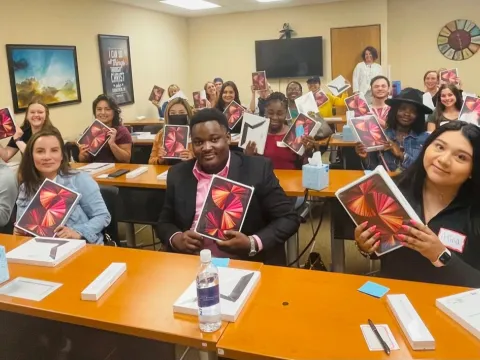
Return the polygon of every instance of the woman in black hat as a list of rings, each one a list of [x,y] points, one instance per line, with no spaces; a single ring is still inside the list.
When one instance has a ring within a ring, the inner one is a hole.
[[[382,151],[367,153],[365,146],[361,143],[357,143],[355,150],[358,155],[362,158],[362,162],[365,168],[370,170],[381,164],[387,167],[386,171],[401,171],[407,168],[414,162],[421,150],[425,141],[429,135],[425,130],[425,115],[429,114],[433,111],[423,104],[421,92],[419,90],[411,88],[406,88],[396,97],[385,101],[391,108],[387,117],[385,133],[390,141]]]

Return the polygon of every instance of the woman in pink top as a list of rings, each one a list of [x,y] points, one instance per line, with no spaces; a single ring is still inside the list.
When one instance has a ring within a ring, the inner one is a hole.
[[[305,158],[309,157],[314,150],[318,150],[319,144],[315,141],[313,137],[305,136],[302,141],[305,148],[304,155],[300,157],[283,143],[282,141],[289,128],[286,124],[288,109],[288,100],[284,94],[279,92],[274,92],[266,99],[265,112],[265,117],[270,118],[270,123],[264,152],[264,156],[271,160],[275,169],[300,169],[303,163]],[[250,141],[245,150],[245,155],[256,155],[256,144]]]

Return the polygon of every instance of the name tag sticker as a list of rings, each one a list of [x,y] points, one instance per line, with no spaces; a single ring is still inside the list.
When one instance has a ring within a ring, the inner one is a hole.
[[[440,240],[446,247],[459,253],[463,253],[464,248],[466,240],[466,236],[462,234],[445,228],[441,228],[438,234]]]
[[[276,143],[277,147],[282,148],[284,148],[288,146],[281,141],[277,141]]]

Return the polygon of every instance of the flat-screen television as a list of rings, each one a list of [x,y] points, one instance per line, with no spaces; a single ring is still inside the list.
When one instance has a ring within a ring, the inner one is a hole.
[[[267,78],[300,77],[315,76],[313,75],[323,76],[323,41],[322,37],[308,37],[302,38],[255,41],[256,59],[256,71],[266,71]]]

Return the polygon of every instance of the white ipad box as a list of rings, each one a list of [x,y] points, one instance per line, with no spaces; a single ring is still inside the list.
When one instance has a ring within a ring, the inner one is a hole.
[[[387,295],[387,302],[409,343],[413,350],[435,350],[435,340],[423,321],[405,294],[396,294],[394,295]]]
[[[480,289],[476,289],[465,292],[438,299],[436,301],[436,306],[455,321],[472,334],[478,339],[480,340]],[[480,350],[480,343],[479,348]]]
[[[331,93],[335,96],[339,96],[342,93],[349,89],[351,86],[347,81],[342,75],[340,75],[327,84],[327,87]]]
[[[219,272],[219,279],[221,316],[223,321],[235,322],[242,310],[246,302],[259,281],[260,277],[260,272],[247,270],[221,267],[223,268],[218,268]],[[173,305],[173,312],[180,313],[198,316],[196,281],[193,281],[183,294],[179,297]]]
[[[126,270],[126,263],[112,263],[96,278],[81,292],[81,300],[95,301],[99,300],[102,296],[120,277]]]
[[[388,174],[382,165],[379,165],[372,171],[362,177],[351,183],[339,189],[335,193],[335,195],[357,227],[359,224],[352,215],[343,202],[340,196],[342,193],[359,184],[370,178],[375,175],[379,175],[391,192],[410,218],[420,224],[424,224],[420,218],[402,193],[398,188],[391,177]],[[388,251],[382,252],[376,252],[376,255],[380,256],[397,249],[402,246],[399,246],[390,248]]]
[[[115,167],[115,163],[92,163],[85,165],[78,168],[76,169],[78,170],[86,172],[93,176],[94,175],[100,172],[102,172]]]
[[[312,92],[310,91],[294,100],[298,111],[298,113],[309,114],[310,112],[314,112],[316,114],[318,111],[318,107],[316,103],[315,98]]]
[[[16,263],[49,267],[54,267],[58,265],[75,253],[86,246],[86,240],[74,240],[55,238],[36,237],[10,251],[6,255],[8,263]]]
[[[262,117],[248,113],[245,113],[243,117],[243,121],[239,138],[239,147],[245,149],[250,141],[255,142],[258,154],[263,155],[264,153],[270,122],[270,119]]]

